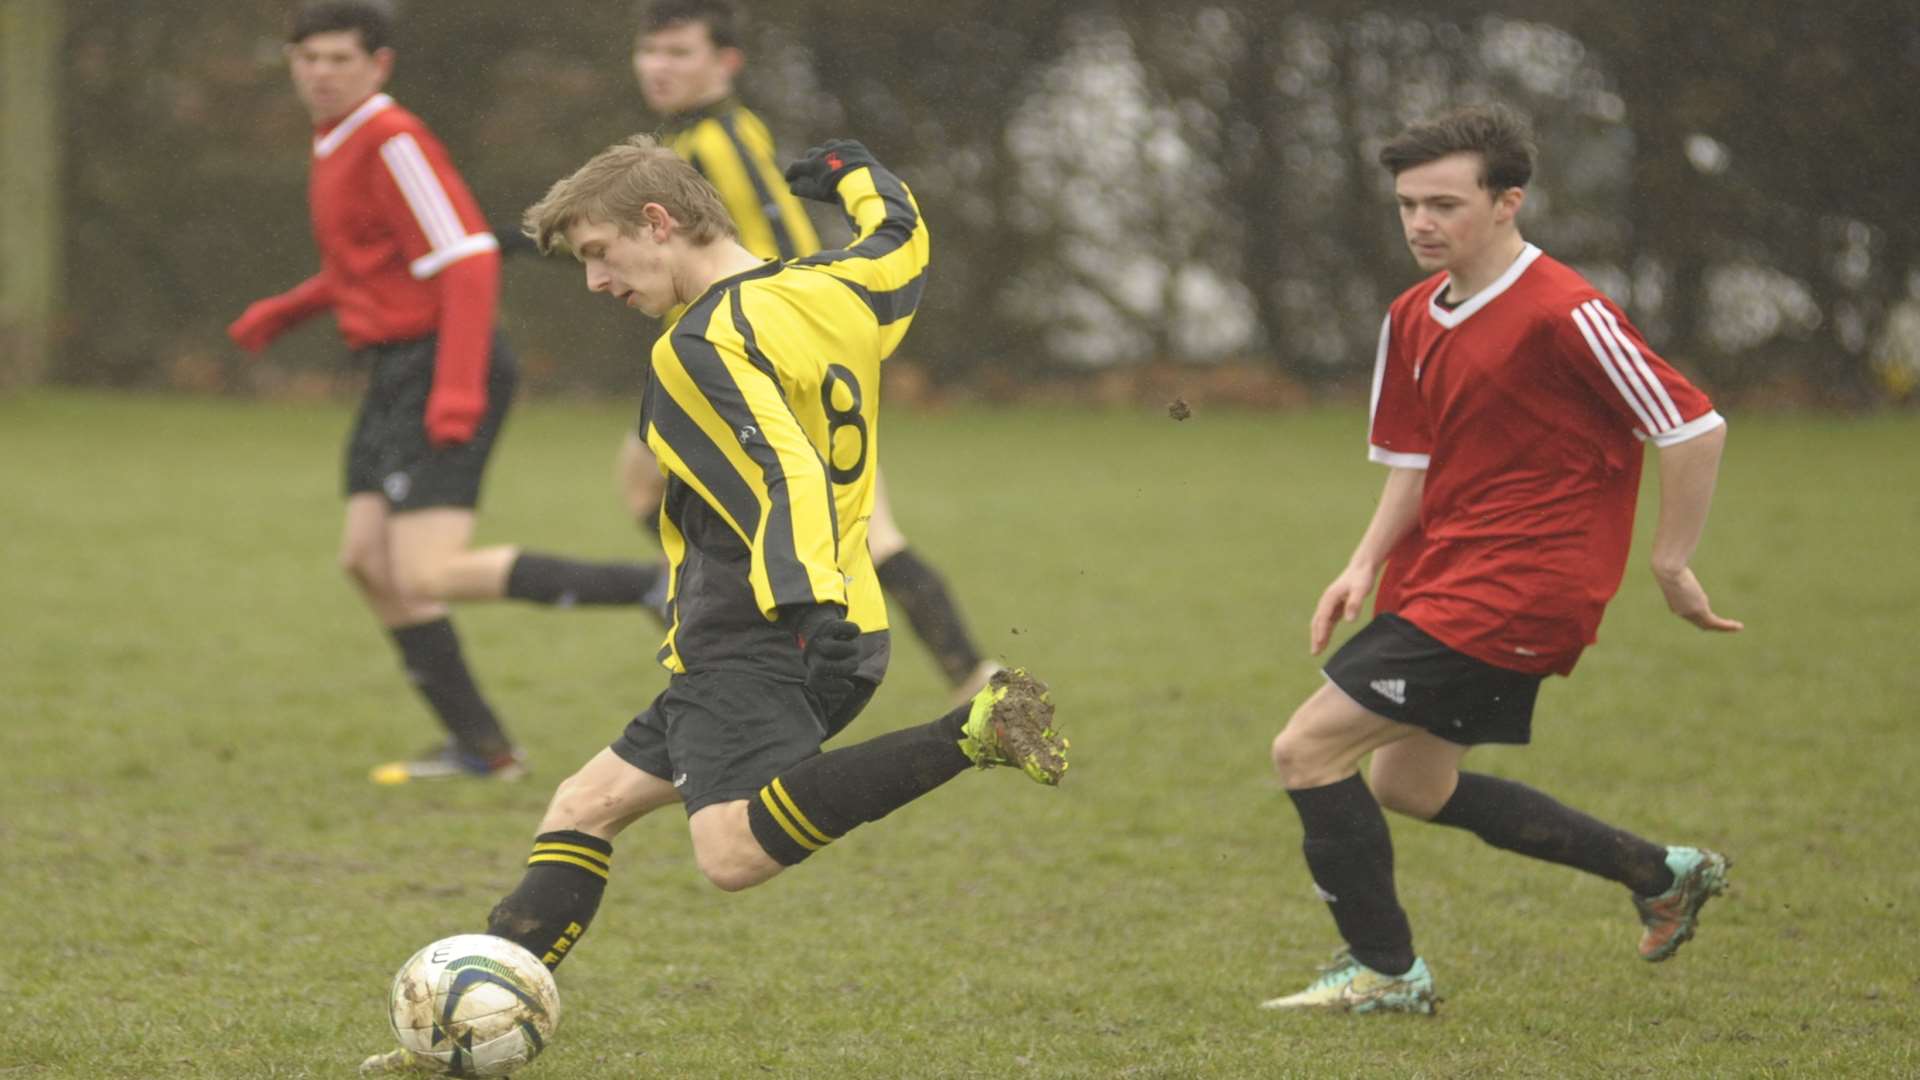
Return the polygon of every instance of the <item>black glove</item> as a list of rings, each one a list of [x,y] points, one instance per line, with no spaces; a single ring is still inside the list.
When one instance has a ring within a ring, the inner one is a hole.
[[[808,150],[800,159],[789,165],[784,174],[793,194],[802,198],[836,204],[840,201],[836,193],[838,182],[844,174],[858,168],[878,165],[877,161],[862,143],[854,140],[836,139]]]
[[[845,619],[843,610],[837,605],[818,605],[805,610],[797,620],[795,631],[807,672],[807,680],[810,685],[833,680],[842,680],[853,676],[859,665],[861,651],[858,641],[861,631],[858,625]]]
[[[502,258],[508,258],[520,254],[531,254],[536,256],[540,254],[538,246],[534,240],[527,236],[518,228],[505,228],[493,227],[492,231],[497,244],[499,253]]]

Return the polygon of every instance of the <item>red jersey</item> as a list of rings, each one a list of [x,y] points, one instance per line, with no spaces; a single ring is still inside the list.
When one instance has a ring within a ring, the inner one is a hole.
[[[1376,608],[1397,613],[1451,648],[1496,666],[1531,673],[1568,673],[1595,636],[1606,604],[1620,585],[1630,545],[1645,440],[1670,447],[1723,424],[1706,397],[1653,351],[1620,310],[1576,272],[1529,245],[1501,278],[1451,310],[1440,303],[1450,279],[1441,272],[1396,299],[1383,325],[1372,390],[1369,457],[1384,464],[1426,470],[1417,532],[1394,548]]]
[[[286,295],[306,313],[331,306],[343,337],[353,348],[438,335],[433,389],[427,406],[427,427],[435,437],[468,438],[486,409],[487,373],[499,287],[499,266],[496,239],[444,148],[419,119],[378,93],[338,121],[315,130],[309,192],[312,226],[321,257],[321,273]]]

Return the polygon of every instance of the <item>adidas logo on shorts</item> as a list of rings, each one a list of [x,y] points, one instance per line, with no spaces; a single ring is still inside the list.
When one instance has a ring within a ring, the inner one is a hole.
[[[1374,680],[1369,684],[1372,689],[1386,699],[1398,705],[1406,705],[1406,681],[1403,677],[1398,679],[1382,679]]]

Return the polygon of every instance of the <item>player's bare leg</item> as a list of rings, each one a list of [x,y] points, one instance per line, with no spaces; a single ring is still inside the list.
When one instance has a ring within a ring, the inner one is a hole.
[[[592,922],[611,872],[612,839],[633,822],[651,812],[679,801],[679,793],[669,780],[640,770],[610,750],[603,750],[558,786],[542,819],[520,884],[489,913],[487,932],[521,944],[555,969]]]
[[[348,498],[340,554],[341,566],[392,638],[409,679],[446,731],[448,737],[410,759],[376,765],[371,778],[382,784],[394,784],[413,780],[477,776],[516,780],[525,770],[493,711],[474,682],[444,603],[409,592],[398,584],[392,540],[393,516],[382,494],[357,494]]]
[[[400,588],[414,597],[439,601],[487,601],[514,598],[558,607],[641,604],[662,576],[657,566],[624,562],[590,562],[525,551],[514,544],[472,548],[476,517],[472,509],[435,507],[392,514],[388,531],[395,575]]]
[[[903,609],[915,634],[931,652],[953,692],[951,700],[956,704],[970,700],[1003,665],[980,656],[943,576],[912,551],[892,512],[883,473],[876,464],[873,508],[868,527],[868,546],[882,589]]]
[[[1391,839],[1380,805],[1359,777],[1356,766],[1365,755],[1419,734],[1419,729],[1373,714],[1328,682],[1303,703],[1271,746],[1274,766],[1302,821],[1304,854],[1317,891],[1326,903],[1347,946],[1304,991],[1263,1002],[1266,1009],[1324,1009],[1355,1012],[1394,1011],[1431,1013],[1436,999],[1431,973],[1413,950],[1410,926],[1396,896]]]

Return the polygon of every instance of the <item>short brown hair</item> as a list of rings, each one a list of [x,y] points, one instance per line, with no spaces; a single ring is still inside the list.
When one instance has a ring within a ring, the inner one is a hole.
[[[387,46],[391,38],[392,26],[391,14],[387,5],[366,0],[312,0],[296,10],[290,27],[288,43],[296,46],[315,34],[346,31],[358,31],[363,49],[370,54]]]
[[[1529,122],[1518,112],[1501,104],[1460,109],[1411,126],[1389,141],[1378,154],[1379,163],[1396,177],[1405,170],[1458,153],[1478,153],[1482,162],[1480,185],[1494,192],[1525,187],[1532,177],[1537,149]]]
[[[638,35],[642,37],[678,25],[689,23],[704,25],[712,44],[718,48],[740,47],[743,18],[733,5],[725,0],[655,0],[643,8],[640,16]]]
[[[538,203],[526,210],[521,230],[548,255],[565,243],[565,231],[576,223],[591,222],[614,225],[624,235],[633,235],[645,222],[642,207],[651,202],[662,206],[697,245],[738,236],[737,229],[715,189],[692,166],[648,135],[635,135],[598,153],[571,175],[555,183]]]

